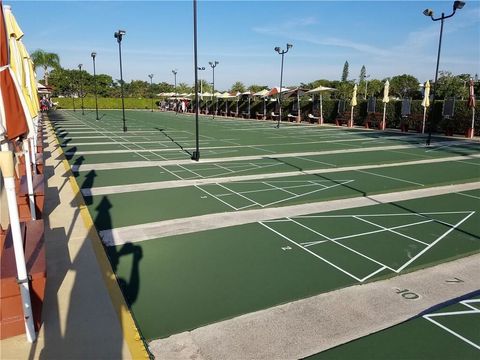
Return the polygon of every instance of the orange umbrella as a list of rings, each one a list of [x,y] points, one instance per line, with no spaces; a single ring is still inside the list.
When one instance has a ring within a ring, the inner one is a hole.
[[[7,140],[11,140],[28,133],[28,129],[27,120],[12,72],[9,66],[9,56],[8,39],[3,9],[0,2],[0,87],[1,91],[0,104],[0,114],[1,122],[5,132],[3,137]]]

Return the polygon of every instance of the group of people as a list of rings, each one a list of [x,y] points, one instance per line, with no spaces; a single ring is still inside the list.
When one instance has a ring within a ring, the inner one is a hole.
[[[51,99],[48,98],[44,95],[40,100],[40,108],[42,112],[46,112],[54,107],[54,104]]]
[[[159,105],[160,110],[165,111],[171,110],[174,111],[184,113],[188,111],[188,108],[190,104],[189,100],[182,99],[180,100],[174,100],[173,102],[161,101]]]

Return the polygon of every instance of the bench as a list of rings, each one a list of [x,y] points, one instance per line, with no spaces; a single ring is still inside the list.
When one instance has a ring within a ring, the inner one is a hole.
[[[380,130],[384,130],[383,125],[383,113],[380,113],[376,112],[374,113],[368,113],[364,123],[364,127],[368,129],[377,127]]]
[[[345,124],[348,127],[353,127],[353,123],[351,123],[350,118],[350,114],[346,114],[344,113],[342,114],[337,114],[337,118],[336,116],[335,121],[336,126],[341,126]]]
[[[256,119],[259,120],[265,120],[266,118],[266,116],[262,113],[260,113],[256,112]]]

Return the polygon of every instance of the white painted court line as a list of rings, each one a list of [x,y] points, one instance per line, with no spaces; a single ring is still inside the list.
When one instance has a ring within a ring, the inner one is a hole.
[[[454,315],[467,315],[476,314],[480,313],[480,311],[478,310],[470,310],[468,311],[452,313],[441,313],[426,315],[422,317],[427,320],[441,328],[451,334],[468,344],[474,347],[475,348],[480,350],[480,344],[476,344],[476,343],[468,339],[456,332],[445,326],[439,322],[431,318],[434,317]]]
[[[369,165],[353,166],[334,168],[297,171],[272,173],[227,177],[221,178],[195,179],[171,182],[167,181],[148,183],[101,187],[90,189],[82,189],[83,195],[105,195],[107,194],[169,188],[218,183],[234,182],[250,180],[267,179],[296,176],[323,174],[337,172],[341,172],[404,166],[435,163],[452,162],[463,159],[464,157],[459,157],[411,161],[407,162],[383,164],[377,165]],[[158,166],[179,165],[183,161],[173,160],[168,161],[140,161],[120,163],[113,163],[123,165],[119,168],[128,168]],[[76,172],[81,171],[115,169],[120,167],[111,166],[112,164],[92,164],[90,165],[72,165],[72,171]],[[479,153],[474,157],[480,157]]]
[[[426,186],[423,184],[406,180],[395,177],[392,177],[384,175],[374,173],[363,170],[357,170],[357,172],[364,173],[370,175],[378,176],[379,177],[386,178],[397,181],[402,182],[408,183],[419,186]]]
[[[400,272],[414,261],[421,256],[436,244],[449,234],[470,217],[475,213],[475,211],[471,211],[470,214],[463,219],[457,223],[442,235],[433,242],[429,244],[426,248],[421,251],[416,255],[399,268],[395,271],[398,273]]]
[[[404,237],[408,239],[422,244],[426,246],[427,246],[430,244],[409,236],[396,231],[395,230],[391,228],[387,228],[370,221],[369,221],[358,216],[354,216],[354,218],[355,218],[362,221],[372,225],[380,228],[388,232],[391,232],[402,237]],[[420,222],[423,223],[429,222],[431,221],[426,221],[424,222]]]
[[[460,191],[466,191],[480,189],[480,182],[434,187],[430,188],[396,192],[387,194],[381,194],[368,197],[359,197],[280,207],[246,210],[239,212],[231,212],[203,215],[179,219],[175,219],[135,225],[100,231],[105,246],[123,245],[127,242],[133,242],[145,241],[170,236],[245,224],[291,217],[300,217],[312,214],[377,205],[381,203],[385,203],[429,197],[454,193]],[[228,203],[224,205],[231,207]]]
[[[260,224],[281,237],[308,253],[321,260],[340,271],[343,273],[360,282],[362,280],[361,279],[341,268],[327,260],[319,255],[304,247],[280,233],[270,227],[262,222],[258,222]]]

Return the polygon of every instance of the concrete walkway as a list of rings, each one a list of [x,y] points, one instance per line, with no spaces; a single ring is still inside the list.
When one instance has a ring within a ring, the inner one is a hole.
[[[46,124],[46,130],[48,146],[44,149],[45,153],[46,200],[44,213],[45,227],[45,240],[47,263],[47,284],[43,310],[43,323],[35,343],[28,343],[24,335],[0,341],[1,359],[117,359],[146,358],[146,351],[141,342],[134,339],[134,330],[127,328],[131,318],[122,301],[117,298],[119,290],[114,277],[109,282],[105,280],[109,274],[105,256],[95,231],[89,226],[84,213],[86,211],[74,183],[70,180],[68,167],[57,158],[63,158],[62,152],[56,141],[50,125]]]

